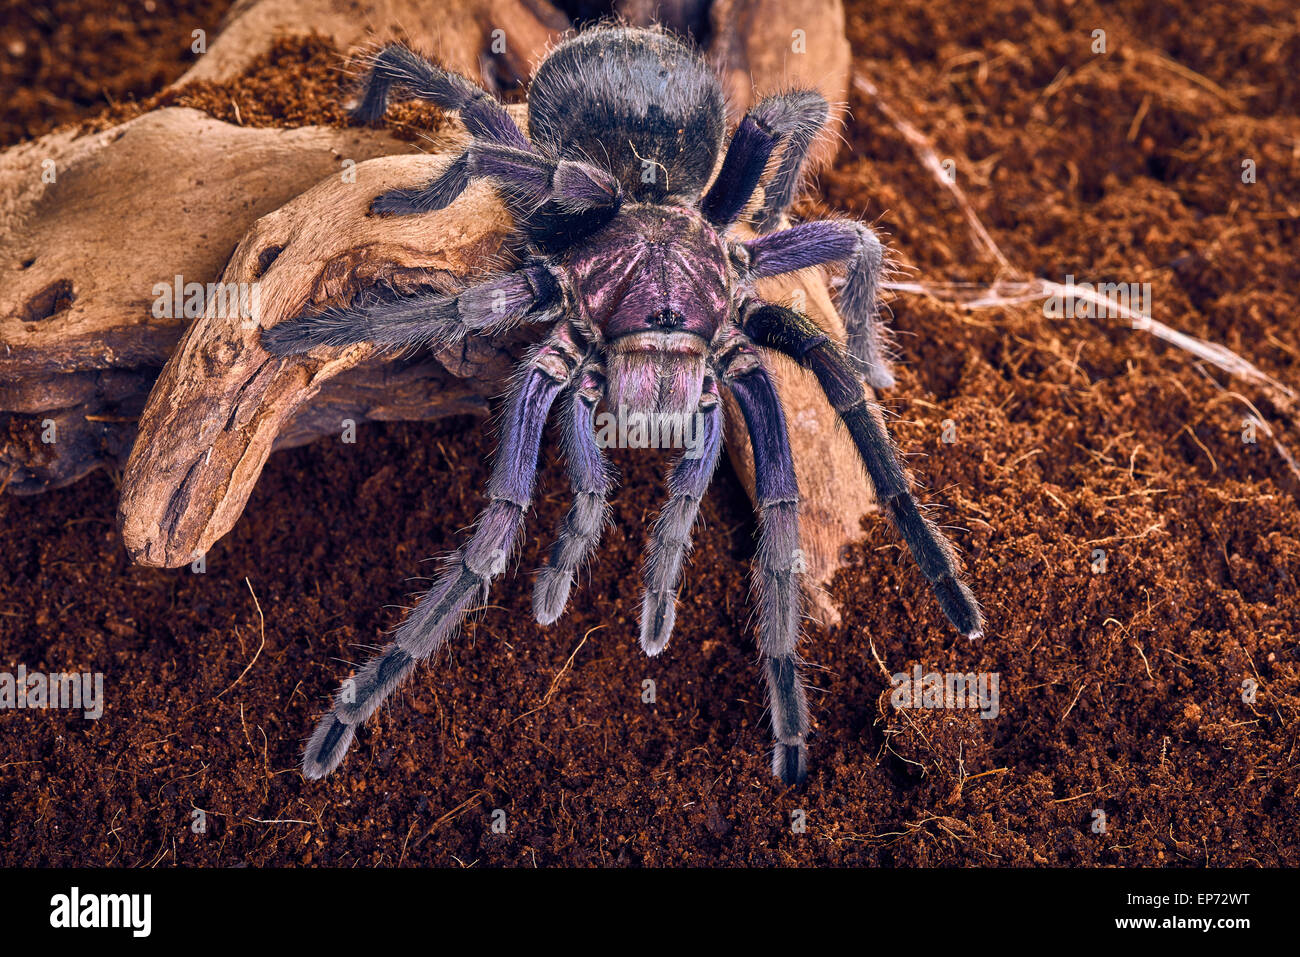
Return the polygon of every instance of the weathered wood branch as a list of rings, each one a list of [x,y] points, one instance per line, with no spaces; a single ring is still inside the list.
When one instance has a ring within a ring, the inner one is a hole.
[[[280,432],[335,376],[353,369],[373,355],[370,345],[318,351],[318,357],[283,360],[270,357],[259,345],[260,330],[298,315],[310,304],[345,301],[355,292],[382,282],[400,290],[426,287],[451,292],[495,262],[511,221],[487,182],[478,182],[449,209],[420,216],[380,218],[367,213],[373,197],[383,191],[429,182],[454,154],[391,156],[358,164],[354,183],[333,176],[257,222],[237,248],[220,281],[228,288],[258,285],[257,316],[212,308],[191,326],[162,372],[139,421],[139,437],[124,474],[120,512],[124,541],[138,562],[172,567],[190,561],[233,527]],[[483,396],[499,390],[512,358],[499,343],[475,339],[444,362],[427,363],[418,384],[429,391],[425,401],[439,413],[483,408]],[[337,434],[341,420],[326,427]]]
[[[378,130],[313,128],[288,130],[240,128],[191,109],[170,108],[151,112],[113,129],[85,136],[58,132],[0,154],[0,482],[15,492],[34,492],[66,484],[105,464],[120,464],[134,439],[134,421],[154,380],[192,319],[181,302],[161,303],[157,290],[191,282],[205,285],[219,277],[236,243],[258,217],[274,211],[323,178],[371,157],[410,152],[414,147]]]
[[[571,26],[566,15],[544,0],[336,0],[239,0],[228,12],[207,53],[176,82],[178,86],[200,81],[225,82],[235,80],[259,57],[267,53],[278,37],[317,34],[328,37],[339,50],[376,46],[387,41],[401,39],[432,56],[446,68],[485,81],[490,88],[506,87],[527,79],[534,61],[546,47]]]

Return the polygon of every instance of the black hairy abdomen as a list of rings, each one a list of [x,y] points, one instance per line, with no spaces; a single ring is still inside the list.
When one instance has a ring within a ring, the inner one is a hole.
[[[715,75],[703,61],[666,34],[630,29],[608,29],[582,34],[558,47],[541,65],[529,89],[529,123],[532,142],[563,158],[590,161],[617,175],[625,193],[637,202],[658,203],[670,196],[693,197],[701,191],[715,166],[725,127],[722,91]]]

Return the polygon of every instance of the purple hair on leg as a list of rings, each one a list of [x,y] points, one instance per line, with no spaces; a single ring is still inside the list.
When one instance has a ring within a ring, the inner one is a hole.
[[[961,580],[953,549],[941,532],[921,513],[880,410],[867,398],[851,367],[848,356],[809,318],[785,307],[753,301],[742,307],[745,332],[756,342],[780,350],[813,371],[826,396],[851,435],[876,492],[877,499],[895,525],[934,592],[947,618],[961,633],[972,639],[980,637],[984,627],[980,609],[969,587]]]
[[[523,320],[542,321],[552,318],[563,297],[557,282],[546,265],[533,261],[513,272],[470,287],[454,297],[432,292],[394,299],[374,295],[364,302],[345,307],[330,307],[320,312],[285,321],[263,331],[261,341],[267,351],[280,356],[306,353],[318,347],[340,347],[364,341],[382,348],[405,348],[446,345],[460,341],[468,334],[500,332]]]
[[[798,784],[806,776],[807,756],[806,740],[809,729],[808,709],[797,648],[801,617],[799,576],[804,566],[799,537],[798,490],[783,408],[769,376],[761,365],[728,381],[743,414],[753,448],[760,544],[752,578],[759,602],[759,643],[767,685],[774,738],[773,773],[787,784]]]
[[[661,510],[653,530],[643,567],[644,592],[641,619],[640,643],[647,656],[657,655],[666,647],[674,627],[678,585],[683,563],[691,548],[691,534],[701,502],[715,472],[723,437],[723,413],[716,381],[711,376],[705,383],[697,414],[702,432],[696,435],[697,447],[683,453],[674,466],[668,481],[670,499]]]
[[[536,620],[543,625],[551,625],[563,614],[576,573],[598,543],[608,519],[608,499],[612,486],[608,464],[594,437],[594,412],[604,385],[600,376],[591,370],[586,370],[570,395],[569,411],[564,423],[563,440],[574,501],[560,529],[550,555],[550,564],[539,570],[533,593],[533,609]]]
[[[341,762],[358,728],[406,681],[418,663],[434,655],[455,632],[472,603],[485,597],[490,582],[504,571],[531,500],[543,428],[551,405],[572,374],[571,346],[558,332],[538,350],[511,393],[502,431],[502,438],[488,489],[490,500],[466,546],[449,558],[439,578],[395,632],[392,641],[338,690],[332,709],[319,720],[303,756],[303,775],[312,779],[324,777]]]
[[[777,275],[829,263],[844,263],[846,268],[845,283],[839,294],[839,306],[845,322],[849,352],[864,365],[865,378],[873,388],[891,388],[895,382],[890,366],[886,330],[879,317],[879,287],[883,265],[883,247],[873,231],[864,224],[850,221],[820,220],[761,236],[744,244],[750,258],[750,271],[755,278]]]

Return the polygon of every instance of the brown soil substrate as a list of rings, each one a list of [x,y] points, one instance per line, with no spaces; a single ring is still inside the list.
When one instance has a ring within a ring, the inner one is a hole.
[[[638,563],[646,530],[662,497],[661,460],[624,451],[614,525],[566,619],[544,631],[530,619],[530,579],[567,504],[561,462],[550,450],[518,575],[506,578],[466,634],[364,732],[341,773],[308,784],[295,769],[300,745],[327,693],[399,617],[429,559],[452,547],[479,507],[493,440],[482,421],[364,427],[355,446],[329,440],[273,457],[237,529],[208,555],[206,574],[131,567],[115,529],[116,486],[108,474],[35,498],[0,497],[0,670],[104,671],[108,703],[101,721],[47,711],[0,711],[0,864],[407,864],[1272,865],[1296,863],[1300,518],[1295,477],[1270,440],[1242,442],[1250,402],[1294,452],[1300,438],[1257,392],[1112,319],[1046,319],[1036,304],[968,313],[913,295],[892,301],[901,357],[898,388],[886,397],[896,434],[961,549],[990,624],[979,645],[953,637],[892,531],[873,515],[833,589],[844,624],[807,635],[815,729],[810,780],[801,792],[777,787],[765,767],[769,741],[746,600],[755,522],[739,484],[725,466],[707,499],[671,648],[651,661],[637,650]],[[1152,284],[1155,318],[1238,351],[1284,382],[1300,386],[1300,329],[1292,315],[1300,183],[1300,26],[1285,0],[1187,5],[1002,0],[976,5],[850,4],[856,67],[937,145],[1010,261],[1029,275]],[[13,34],[3,76],[23,86],[4,123],[5,142],[99,114],[105,98],[144,97],[185,68],[189,18],[215,22],[220,6],[157,1],[155,12],[98,32],[90,1],[53,26],[35,20]],[[841,210],[878,223],[915,279],[986,281],[996,275],[955,204],[871,103],[855,92],[847,147],[804,211]],[[315,42],[282,45],[248,82],[184,94],[224,119],[234,92],[244,123],[338,120],[338,54]],[[888,704],[888,673],[928,669],[999,672],[1002,714],[988,722],[949,712],[897,712]],[[1090,52],[1096,28],[1106,29],[1109,54]],[[1256,161],[1258,183],[1241,182],[1245,158]],[[642,704],[643,680],[656,682],[657,702]],[[194,808],[207,812],[206,833],[191,830]],[[496,808],[506,811],[506,834],[490,829]]]

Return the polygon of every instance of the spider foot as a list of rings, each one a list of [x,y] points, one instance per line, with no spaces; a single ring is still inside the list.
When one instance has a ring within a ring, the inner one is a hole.
[[[597,545],[607,518],[607,495],[609,487],[603,455],[594,440],[591,421],[595,402],[579,398],[572,406],[572,414],[566,423],[569,448],[577,453],[570,465],[577,468],[575,483],[579,488],[550,556],[550,564],[539,569],[533,592],[533,616],[543,627],[554,623],[564,612],[579,568]],[[588,388],[593,381],[589,374],[582,382]]]
[[[794,743],[777,742],[773,757],[773,774],[788,786],[799,786],[807,777],[807,746],[801,741]]]
[[[675,622],[676,602],[676,594],[647,591],[643,599],[641,622],[640,645],[647,656],[653,657],[662,652],[669,642]]]
[[[369,213],[378,216],[416,215],[430,210],[421,204],[422,191],[417,189],[399,189],[387,192],[375,197],[370,206]]]
[[[896,384],[896,379],[890,369],[885,366],[869,366],[863,374],[863,378],[867,385],[876,391],[892,389]]]
[[[308,780],[317,780],[323,778],[337,768],[346,754],[355,736],[355,728],[341,721],[333,711],[322,718],[316,727],[305,750],[302,765],[302,773]]]
[[[456,201],[469,185],[469,162],[466,154],[461,154],[437,179],[423,187],[391,190],[376,197],[371,203],[370,213],[381,216],[415,215],[444,209]]]
[[[440,194],[431,195],[428,189],[399,189],[380,194],[371,202],[370,213],[377,216],[391,216],[416,215],[444,209],[458,197],[459,193],[448,196]]]
[[[554,566],[546,566],[539,571],[533,594],[533,610],[535,619],[540,625],[549,626],[559,619],[566,608],[573,580],[570,570]]]
[[[868,336],[850,333],[847,342],[847,349],[862,380],[874,390],[892,389],[896,384],[896,379],[892,371],[891,363],[880,354],[881,347]]]
[[[983,619],[977,602],[970,588],[962,582],[950,576],[945,576],[934,583],[933,588],[944,614],[955,628],[969,640],[977,640],[983,636]]]

